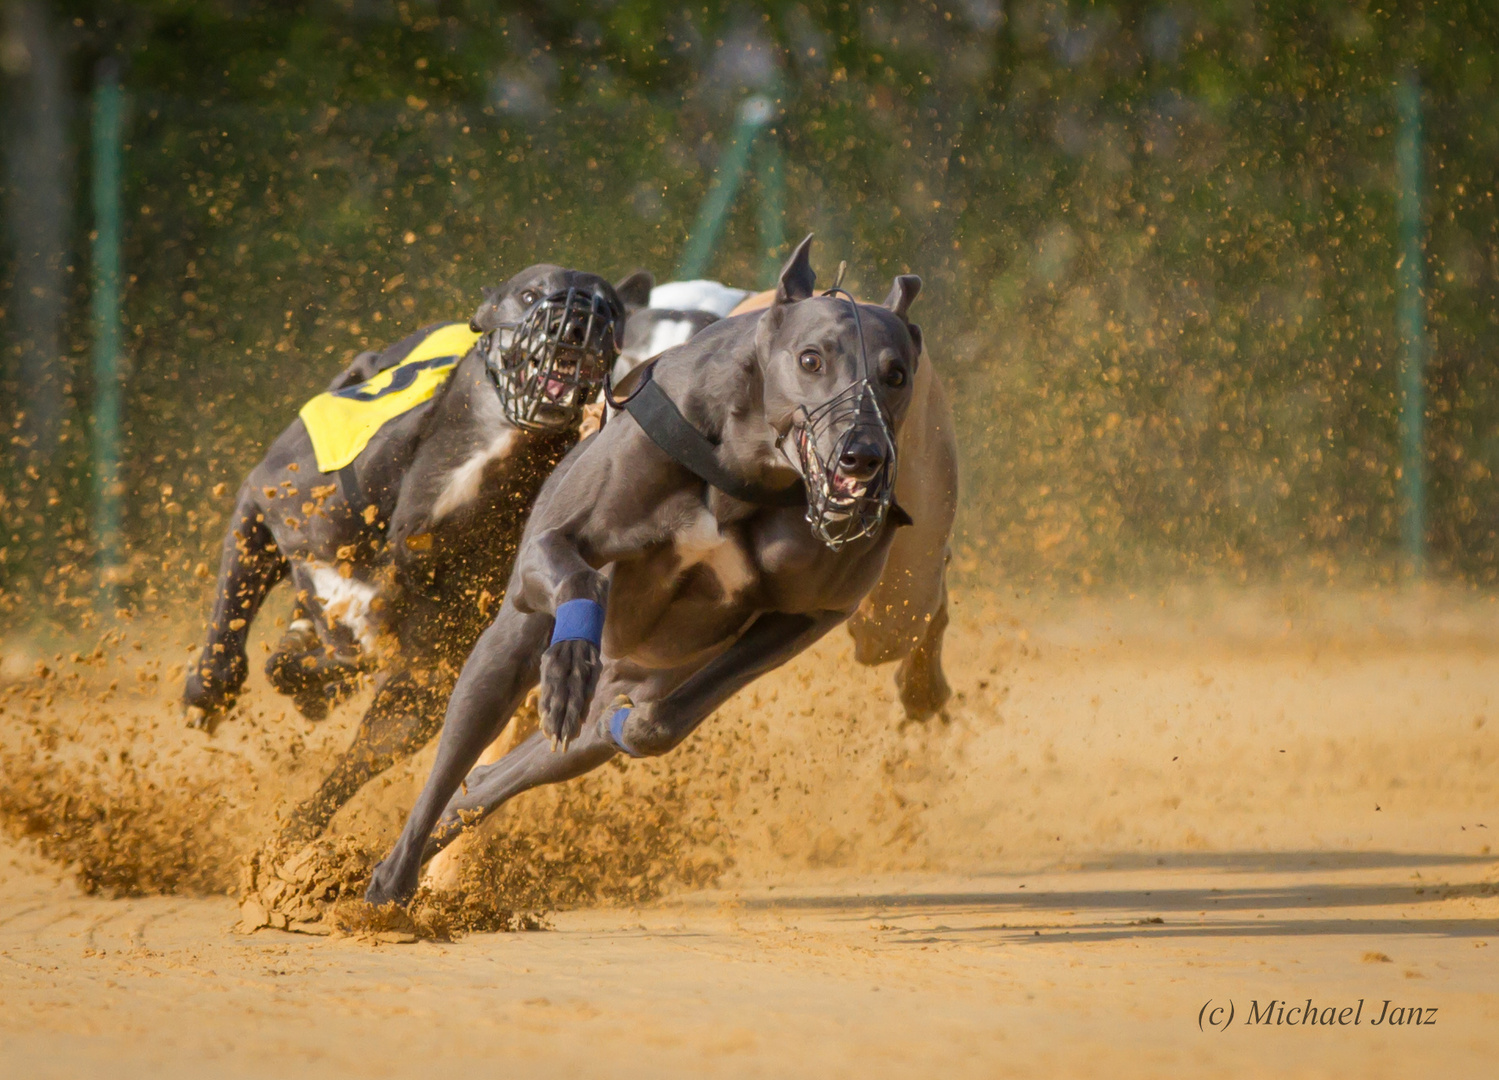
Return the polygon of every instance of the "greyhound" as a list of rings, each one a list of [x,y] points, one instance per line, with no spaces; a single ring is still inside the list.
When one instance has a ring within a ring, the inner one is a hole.
[[[425,745],[436,733],[453,676],[486,624],[505,584],[526,515],[546,476],[576,442],[582,411],[606,377],[628,309],[647,300],[651,276],[637,272],[615,287],[595,275],[539,263],[489,291],[471,323],[428,327],[381,352],[362,354],[280,435],[242,485],[224,542],[218,586],[206,645],[188,676],[183,699],[191,722],[210,730],[232,706],[249,668],[244,646],[253,620],[270,589],[288,574],[298,591],[292,627],[266,666],[273,684],[315,720],[364,668],[389,667],[350,745],[313,796],[296,808],[283,828],[282,841],[303,842],[319,836],[331,818],[369,779]],[[415,404],[385,419],[348,464],[326,461],[314,431],[312,406],[360,411],[395,394],[415,394]],[[431,396],[420,401],[424,378]]]
[[[434,767],[392,851],[375,869],[365,897],[374,904],[408,901],[417,889],[421,865],[474,821],[526,789],[583,775],[619,754],[660,755],[675,747],[736,691],[795,656],[852,615],[877,582],[899,525],[910,521],[893,501],[897,437],[906,418],[920,355],[920,330],[905,317],[921,279],[902,274],[881,308],[814,291],[808,236],[782,269],[773,305],[760,314],[724,319],[664,355],[634,387],[625,412],[561,462],[538,495],[500,611],[471,653],[451,694]],[[539,683],[541,729],[492,766],[469,772],[531,687]]]
[[[907,721],[923,721],[940,713],[952,694],[942,668],[942,642],[948,622],[946,572],[957,505],[958,465],[953,418],[946,394],[930,363],[918,365],[912,388],[911,421],[904,426],[898,446],[899,470],[894,497],[912,515],[914,526],[898,532],[881,578],[846,626],[855,644],[855,661],[870,666],[899,661],[895,679]],[[667,348],[684,341],[723,314],[739,315],[762,310],[774,303],[775,289],[753,294],[705,280],[659,284],[651,292],[651,307],[632,314],[613,376],[616,386],[632,371]],[[661,305],[701,305],[682,312]],[[731,312],[723,312],[722,304],[737,297]]]

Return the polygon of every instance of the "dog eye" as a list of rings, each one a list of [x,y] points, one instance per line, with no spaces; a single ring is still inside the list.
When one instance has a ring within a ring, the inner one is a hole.
[[[520,299],[525,306],[529,306],[535,303],[538,298],[538,294],[533,290],[525,290],[521,295]]]
[[[802,369],[810,373],[816,373],[822,370],[822,359],[818,353],[814,350],[807,350],[802,353],[799,358],[799,363]]]
[[[892,388],[898,388],[904,386],[906,382],[906,372],[901,368],[897,367],[891,369],[884,377],[884,381],[886,385]]]

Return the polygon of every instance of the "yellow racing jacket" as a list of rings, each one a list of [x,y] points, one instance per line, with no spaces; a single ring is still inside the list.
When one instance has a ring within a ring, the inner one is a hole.
[[[429,328],[402,360],[363,383],[320,394],[306,403],[298,413],[310,435],[319,471],[331,474],[354,462],[383,424],[430,400],[481,335],[464,323],[447,323]]]

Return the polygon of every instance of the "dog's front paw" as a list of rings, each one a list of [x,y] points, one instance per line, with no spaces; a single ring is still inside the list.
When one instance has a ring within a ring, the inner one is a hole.
[[[190,667],[186,677],[182,702],[187,725],[211,733],[232,708],[244,683],[248,665],[247,658],[242,654],[214,654],[206,649],[197,662]]]
[[[552,742],[554,748],[566,749],[567,745],[578,736],[598,681],[602,667],[600,648],[588,640],[571,639],[556,642],[543,653],[540,671],[540,697],[539,706],[541,730]]]
[[[419,886],[420,866],[404,867],[402,861],[388,856],[374,868],[363,898],[369,903],[378,907],[392,903],[404,906],[415,894]]]

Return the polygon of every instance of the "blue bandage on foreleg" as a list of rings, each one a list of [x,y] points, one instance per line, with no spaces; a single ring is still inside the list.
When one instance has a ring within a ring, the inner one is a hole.
[[[597,647],[601,647],[605,616],[604,608],[593,600],[585,599],[575,599],[559,605],[555,614],[555,623],[551,644],[569,640],[580,640],[589,641]]]
[[[613,713],[608,722],[607,727],[610,739],[617,748],[632,758],[637,758],[642,756],[631,749],[625,742],[623,738],[623,731],[625,723],[631,711],[630,707],[626,706],[618,709]]]

